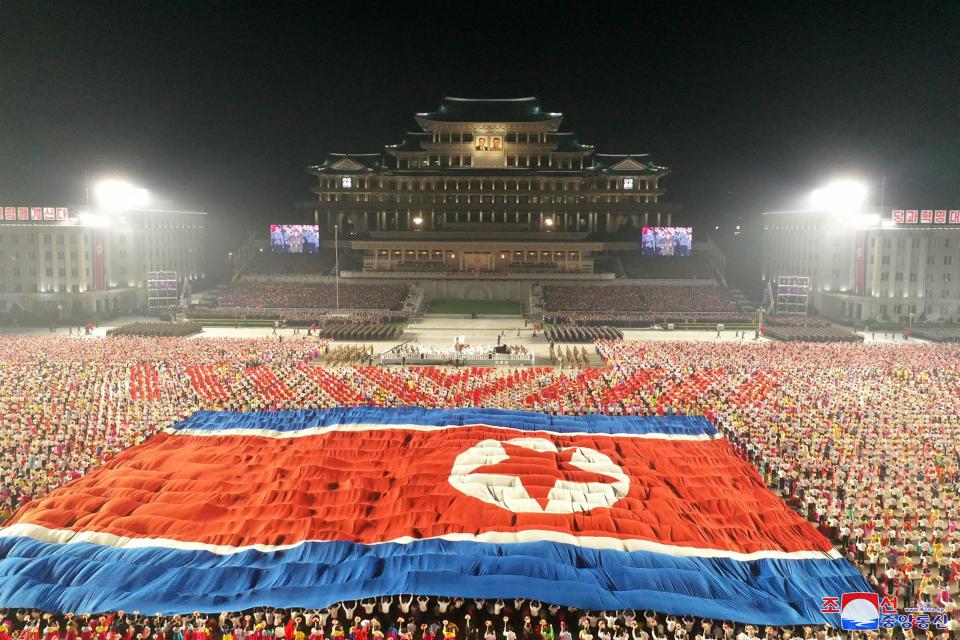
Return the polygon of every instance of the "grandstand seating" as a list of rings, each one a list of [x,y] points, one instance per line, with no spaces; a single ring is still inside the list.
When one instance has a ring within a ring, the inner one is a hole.
[[[744,322],[750,320],[750,315],[739,312],[725,289],[715,286],[614,285],[602,287],[592,286],[567,286],[545,285],[543,289],[544,314],[547,322],[571,322],[582,325],[648,326],[663,322]]]
[[[705,260],[698,255],[684,256],[645,256],[638,252],[624,252],[618,256],[628,278],[638,279],[698,279],[711,280],[716,277],[715,272]]]
[[[327,309],[334,308],[337,294],[335,283],[299,283],[277,282],[239,281],[218,298],[218,304],[222,307],[239,307],[247,309],[265,308],[270,309],[286,308],[295,309]],[[409,292],[407,284],[343,284],[339,284],[339,309],[377,309],[400,310]]]
[[[296,275],[300,274],[321,275],[329,274],[334,266],[334,253],[327,251],[316,254],[279,254],[266,251],[253,258],[242,270],[241,275]]]

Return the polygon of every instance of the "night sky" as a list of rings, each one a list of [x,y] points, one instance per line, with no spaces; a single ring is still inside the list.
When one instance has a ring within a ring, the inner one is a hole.
[[[540,96],[545,109],[566,113],[564,127],[601,152],[647,152],[674,170],[665,185],[700,231],[729,230],[739,216],[747,226],[760,210],[797,205],[798,197],[832,175],[859,175],[871,183],[876,204],[881,180],[886,177],[886,202],[921,208],[960,207],[960,4],[955,2],[849,3],[670,3],[580,3],[575,10],[562,3],[400,3],[58,2],[0,0],[0,200],[9,205],[82,203],[84,178],[123,174],[154,191],[165,205],[208,210],[221,244],[261,224],[294,219],[293,201],[310,198],[306,165],[321,161],[327,152],[374,152],[415,125],[411,113],[433,109],[441,96],[490,97]]]

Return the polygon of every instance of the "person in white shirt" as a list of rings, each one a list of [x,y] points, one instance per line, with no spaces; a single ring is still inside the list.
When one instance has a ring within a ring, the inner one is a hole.
[[[420,612],[427,612],[428,608],[429,598],[421,595],[417,597],[417,601]]]
[[[443,597],[442,596],[437,599],[437,609],[440,614],[445,614],[449,607],[451,602],[449,598]]]
[[[380,605],[380,609],[381,613],[385,614],[389,613],[391,606],[393,602],[393,597],[381,597],[379,601]]]
[[[366,614],[368,615],[372,614],[377,604],[375,599],[369,598],[370,599],[362,600],[360,604]]]
[[[411,605],[413,601],[413,595],[406,595],[407,599],[404,601],[404,595],[400,595],[398,598],[399,606],[402,612],[405,614],[409,613]]]
[[[494,614],[499,615],[505,606],[505,602],[501,599],[498,599],[494,605]]]
[[[572,635],[569,631],[565,622],[561,621],[559,624],[560,628],[559,632],[557,635],[557,640],[572,640]]]

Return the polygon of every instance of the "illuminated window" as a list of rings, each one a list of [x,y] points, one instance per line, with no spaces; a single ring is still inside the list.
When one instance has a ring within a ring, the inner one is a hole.
[[[353,184],[352,177],[342,177],[341,180],[341,186],[344,188],[352,188]]]
[[[635,188],[634,187],[634,179],[632,178],[624,178],[623,181],[623,189],[627,190]]]

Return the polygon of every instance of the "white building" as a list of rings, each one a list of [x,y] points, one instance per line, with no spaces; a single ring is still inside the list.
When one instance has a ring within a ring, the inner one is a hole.
[[[204,250],[205,214],[197,212],[132,211],[109,215],[75,214],[76,208],[57,208],[65,212],[61,220],[29,220],[4,218],[0,223],[0,314],[22,311],[43,315],[52,321],[141,308],[146,302],[145,288],[147,272],[155,270],[176,271],[179,279],[189,281],[205,276],[205,266],[201,254]]]
[[[819,211],[768,212],[763,215],[763,277],[776,295],[776,281],[781,276],[805,276],[810,278],[812,305],[827,317],[867,323],[881,319],[908,321],[912,319],[955,320],[960,317],[960,212],[953,210],[922,210],[921,214],[906,218],[915,222],[895,222],[889,210],[884,217],[877,211],[846,217]],[[898,210],[897,219],[903,219],[903,210]]]

